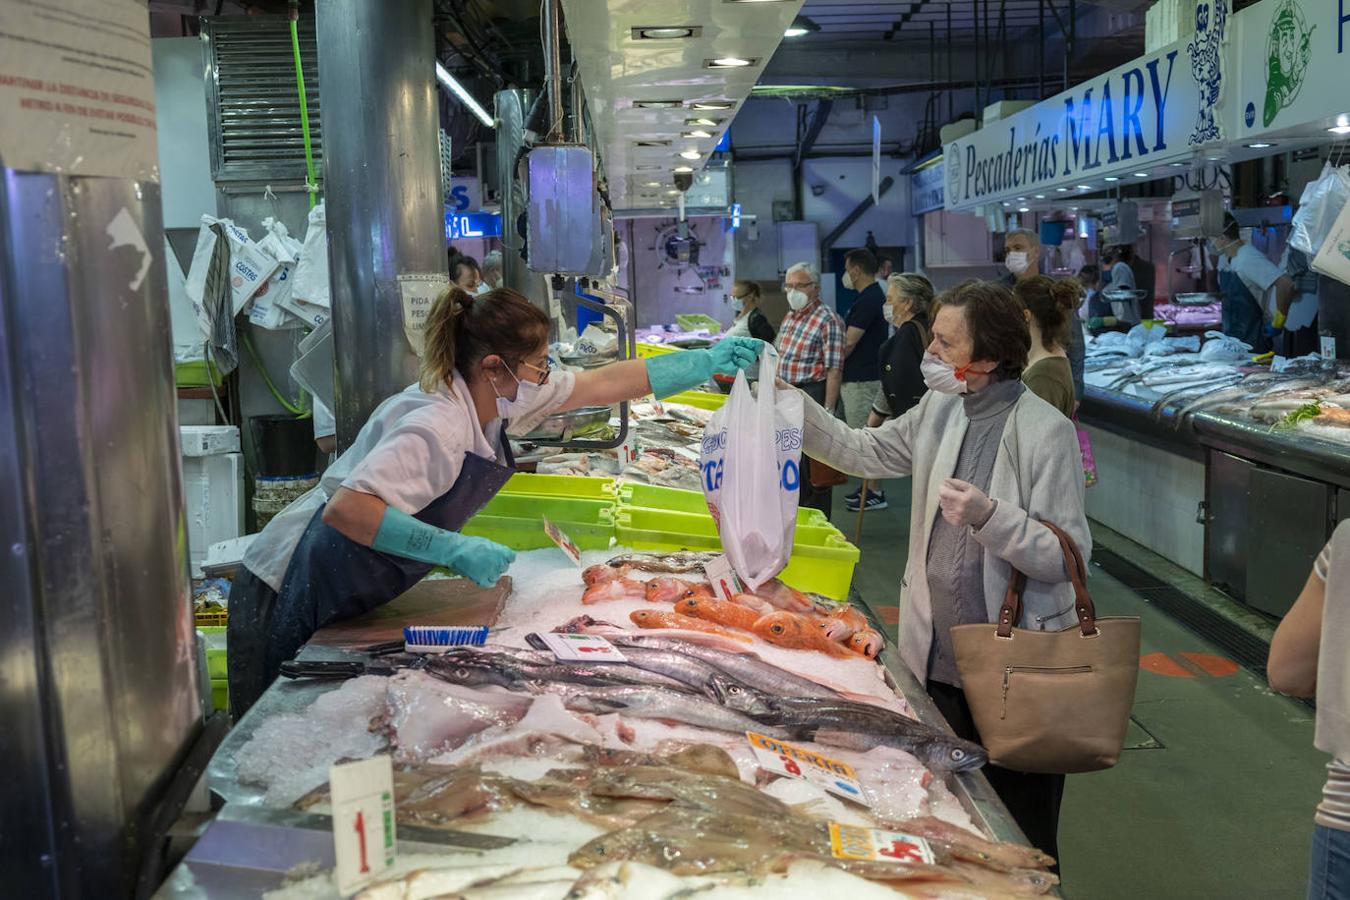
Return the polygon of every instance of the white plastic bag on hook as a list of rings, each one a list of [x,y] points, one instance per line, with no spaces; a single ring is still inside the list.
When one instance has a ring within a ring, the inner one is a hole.
[[[1306,254],[1310,260],[1316,256],[1337,218],[1350,202],[1350,167],[1334,167],[1328,161],[1319,177],[1306,186],[1300,200],[1300,204],[1291,221],[1290,245]]]
[[[744,372],[739,372],[725,406],[713,413],[705,430],[700,463],[705,496],[721,537],[724,552],[738,575],[752,591],[779,573],[791,559],[800,485],[803,412],[801,396],[795,391],[774,388],[778,356],[768,347],[760,356],[759,389],[756,397]]]

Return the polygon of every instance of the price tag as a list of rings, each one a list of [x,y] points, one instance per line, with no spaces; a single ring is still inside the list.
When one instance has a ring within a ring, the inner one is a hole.
[[[545,633],[540,636],[559,661],[570,662],[608,662],[621,663],[626,661],[625,657],[603,637],[598,635]]]
[[[631,428],[619,450],[619,458],[621,466],[625,467],[636,462],[640,455],[640,450],[637,443],[636,435]]]
[[[581,567],[581,552],[572,540],[546,517],[541,517],[544,530],[549,537],[577,567]]]
[[[923,838],[905,833],[830,822],[829,827],[832,855],[838,859],[877,862],[887,862],[905,865],[921,864],[932,865],[936,858],[928,841]]]
[[[761,768],[785,776],[804,779],[833,794],[866,806],[870,805],[856,776],[856,771],[846,763],[820,754],[806,748],[780,741],[758,733],[747,731],[746,736]]]
[[[726,555],[718,555],[704,565],[705,575],[712,586],[716,595],[724,600],[730,601],[734,594],[743,592],[744,588],[733,569]]]
[[[1321,336],[1320,341],[1320,350],[1322,358],[1326,360],[1336,360],[1336,340],[1334,336]]]
[[[391,756],[380,755],[367,760],[335,765],[330,768],[330,792],[338,890],[345,897],[392,867],[395,861],[396,843]]]

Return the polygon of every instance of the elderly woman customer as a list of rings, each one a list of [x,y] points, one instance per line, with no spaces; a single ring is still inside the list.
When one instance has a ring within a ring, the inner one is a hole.
[[[1020,379],[1032,344],[1023,309],[1005,285],[968,281],[942,295],[922,369],[929,391],[914,408],[876,428],[853,430],[814,404],[805,404],[804,453],[848,473],[870,479],[914,475],[908,558],[901,596],[899,652],[959,735],[979,740],[961,685],[949,629],[958,624],[994,621],[1016,569],[1027,575],[1022,628],[1057,630],[1075,623],[1074,594],[1056,536],[1039,522],[1050,521],[1066,531],[1087,557],[1092,544],[1083,505],[1084,487],[1078,442],[1071,422],[1025,387]],[[1034,845],[1054,855],[1064,776],[1021,773],[990,766],[985,769],[991,783]]]

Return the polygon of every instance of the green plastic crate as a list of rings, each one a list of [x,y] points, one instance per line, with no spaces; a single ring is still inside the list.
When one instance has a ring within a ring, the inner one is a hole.
[[[546,548],[554,545],[543,529],[542,517],[546,516],[581,549],[604,549],[610,546],[615,535],[614,508],[611,502],[499,494],[482,512],[467,522],[461,530],[463,534],[488,538],[517,551]]]
[[[217,387],[223,384],[223,377],[216,366],[203,359],[180,362],[175,362],[175,383],[177,387],[191,388],[196,387],[208,387],[213,381]]]
[[[512,476],[500,493],[538,497],[558,497],[613,502],[614,478],[529,473],[521,472]]]
[[[693,314],[677,314],[676,319],[677,324],[686,332],[693,332],[701,330],[706,330],[713,334],[719,333],[722,329],[720,321],[705,314],[695,313]]]
[[[228,683],[226,679],[222,678],[221,679],[211,678],[211,689],[213,705],[214,710],[220,711],[224,711],[228,710]]]
[[[792,559],[780,576],[784,582],[798,589],[841,600],[846,598],[860,553],[837,529],[827,524],[823,526],[798,526],[795,532]],[[618,543],[639,550],[669,552],[682,550],[721,551],[720,538],[710,515],[703,516],[658,510],[621,507],[615,516]]]
[[[710,411],[714,411],[721,408],[726,402],[728,394],[716,393],[705,391],[691,390],[678,393],[665,398],[662,402],[683,404]]]
[[[225,679],[227,675],[227,653],[226,634],[227,628],[223,626],[198,626],[196,630],[204,635],[206,651],[208,674],[211,679]]]
[[[653,509],[668,512],[695,514],[705,516],[710,515],[703,492],[641,483],[616,484],[615,491],[620,509],[633,508]],[[799,507],[797,511],[797,522],[798,526],[821,527],[833,527],[822,511],[813,508]]]

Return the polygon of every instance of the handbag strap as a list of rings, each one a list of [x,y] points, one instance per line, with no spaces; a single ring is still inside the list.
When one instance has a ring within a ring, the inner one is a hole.
[[[1085,637],[1092,637],[1098,633],[1095,624],[1095,608],[1086,586],[1086,564],[1077,545],[1069,535],[1053,523],[1042,522],[1057,538],[1064,556],[1065,566],[1075,593],[1075,609],[1081,634]],[[999,613],[996,633],[999,638],[1011,639],[1013,629],[1022,616],[1023,608],[1023,595],[1027,579],[1026,575],[1019,570],[1015,570]]]

